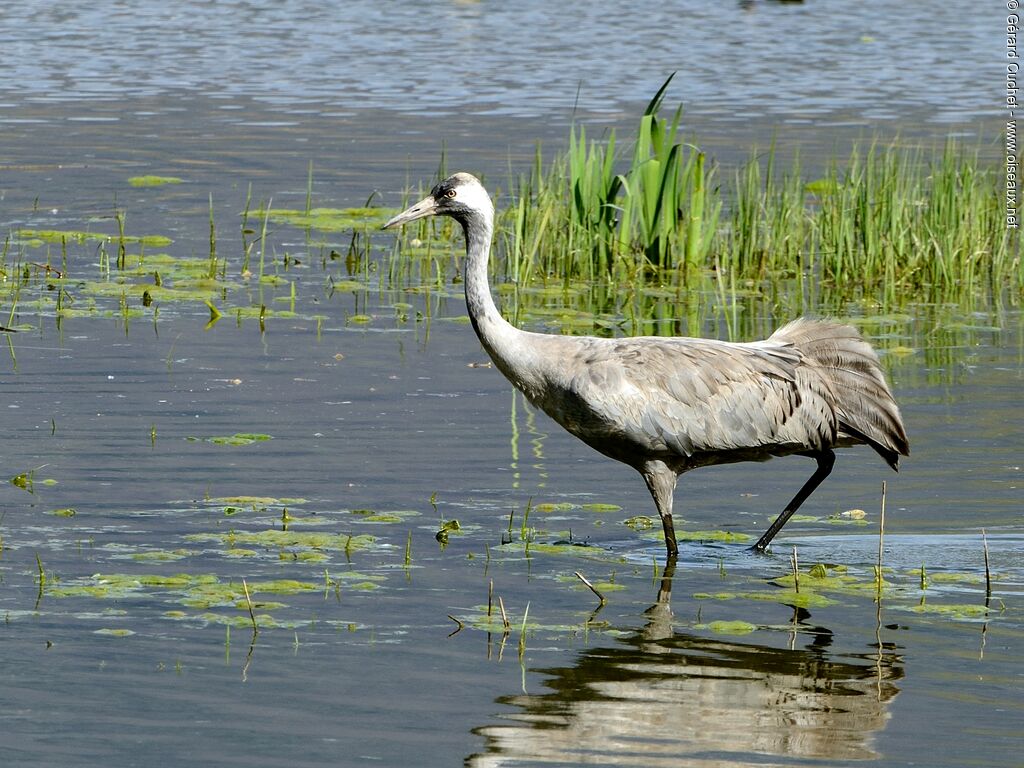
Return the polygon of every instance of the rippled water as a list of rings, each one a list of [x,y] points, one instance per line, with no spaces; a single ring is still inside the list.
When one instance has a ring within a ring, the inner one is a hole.
[[[583,111],[613,114],[650,96],[670,71],[680,71],[675,97],[692,110],[738,121],[761,117],[784,123],[811,119],[827,124],[840,114],[856,112],[866,121],[904,119],[909,107],[933,122],[972,122],[999,104],[999,77],[979,78],[989,68],[1002,23],[997,13],[979,13],[968,3],[944,3],[927,7],[875,0],[861,3],[672,3],[630,12],[615,4],[578,2],[387,4],[356,2],[341,7],[302,1],[276,5],[255,2],[185,3],[113,2],[92,8],[29,2],[9,5],[0,15],[7,32],[4,91],[35,102],[120,101],[187,90],[226,99],[251,96],[301,115],[308,104],[349,116],[375,108],[429,114],[464,112],[538,117],[566,111],[579,93]]]
[[[219,254],[230,266],[215,305],[295,311],[266,319],[229,312],[206,331],[209,309],[199,300],[120,307],[117,293],[99,294],[101,250],[95,242],[67,247],[73,313],[58,323],[42,263],[61,264],[60,245],[14,248],[6,259],[32,275],[11,320],[20,332],[0,335],[1,478],[23,475],[26,488],[0,483],[0,733],[5,765],[662,765],[688,765],[1015,764],[1022,711],[1021,437],[1024,320],[1014,299],[944,313],[917,306],[879,337],[910,432],[914,453],[895,476],[870,451],[843,450],[834,472],[765,559],[734,543],[684,542],[680,567],[665,581],[658,538],[622,522],[654,511],[636,473],[601,459],[515,397],[472,337],[457,284],[407,290],[383,280],[391,234],[375,235],[374,267],[354,273],[310,244],[304,231],[274,223],[266,245],[273,281],[240,277],[244,201],[302,209],[312,161],[314,205],[399,204],[403,187],[431,179],[444,146],[449,164],[487,175],[495,187],[531,156],[535,139],[559,145],[574,114],[595,127],[628,126],[670,71],[678,71],[666,103],[684,102],[688,124],[725,164],[773,134],[819,163],[858,135],[996,136],[1000,78],[989,75],[1003,24],[964,4],[684,3],[628,13],[618,4],[419,4],[109,3],[95,10],[30,1],[0,8],[0,223],[7,229],[68,229],[115,234],[114,208],[126,211],[126,233],[168,235],[174,261],[207,256],[211,195]],[[811,469],[797,458],[686,475],[676,496],[683,529],[758,534]],[[794,544],[803,564],[841,564],[822,603],[781,596]],[[886,592],[876,603],[873,570],[881,480],[887,480]],[[142,173],[180,176],[182,184],[136,189],[126,180]],[[986,607],[981,529],[985,527],[995,584]],[[273,438],[238,446],[209,441],[241,433]],[[592,579],[609,599],[602,609],[573,572]],[[260,630],[254,638],[241,582],[247,582]],[[460,520],[443,548],[435,537],[442,521]],[[346,253],[348,232],[328,236],[329,248]],[[863,508],[865,524],[835,514]]]

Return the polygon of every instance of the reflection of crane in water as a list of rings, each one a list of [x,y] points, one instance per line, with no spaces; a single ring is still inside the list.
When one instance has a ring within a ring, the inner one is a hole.
[[[717,768],[748,763],[750,754],[842,762],[878,758],[871,744],[890,718],[889,703],[899,692],[897,682],[903,677],[902,660],[889,646],[863,656],[830,652],[833,636],[829,629],[804,623],[810,614],[797,608],[794,630],[808,640],[804,646],[779,647],[679,632],[673,626],[669,603],[673,575],[671,565],[666,568],[657,603],[647,611],[647,626],[612,646],[585,649],[569,667],[532,670],[548,676],[545,693],[503,696],[498,702],[516,708],[506,722],[473,729],[486,742],[483,751],[468,758],[465,765],[478,768],[520,763],[570,765],[583,764]],[[762,764],[775,765],[769,756]]]
[[[672,518],[673,492],[680,474],[701,466],[798,454],[815,458],[818,467],[754,547],[763,551],[793,513],[831,472],[837,446],[868,444],[895,470],[901,455],[908,455],[909,445],[902,420],[873,350],[851,326],[801,319],[780,328],[764,342],[740,343],[681,337],[596,338],[531,333],[518,330],[502,318],[489,291],[487,270],[494,216],[492,201],[478,179],[459,172],[436,185],[430,195],[388,221],[385,228],[438,214],[454,217],[464,228],[468,259],[464,281],[468,311],[478,337],[498,368],[530,401],[591,447],[640,471],[661,516],[669,559],[678,553]]]

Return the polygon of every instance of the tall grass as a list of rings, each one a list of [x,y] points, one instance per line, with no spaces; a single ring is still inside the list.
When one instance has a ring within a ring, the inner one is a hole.
[[[722,182],[718,164],[680,136],[680,109],[667,118],[660,116],[667,80],[640,118],[630,151],[624,154],[614,131],[599,141],[588,137],[584,128],[572,126],[567,150],[545,163],[539,152],[530,169],[512,181],[510,201],[498,213],[498,249],[507,277],[518,283],[587,280],[685,285],[716,275],[741,284],[757,284],[790,278],[835,288],[937,299],[980,287],[1024,289],[1019,237],[1005,227],[1001,168],[983,162],[980,151],[950,140],[938,149],[879,142],[855,146],[845,159],[832,158],[822,178],[806,179],[797,156],[782,172],[774,144],[765,152],[754,151],[747,162]]]

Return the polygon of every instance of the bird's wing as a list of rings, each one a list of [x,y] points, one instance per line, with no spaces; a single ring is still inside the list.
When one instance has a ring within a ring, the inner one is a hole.
[[[605,343],[587,351],[569,385],[577,402],[587,403],[592,438],[627,439],[652,451],[667,451],[689,457],[696,453],[761,448],[799,443],[813,449],[834,438],[837,420],[829,398],[814,378],[810,379],[800,370],[801,353],[791,345],[767,342],[735,344],[710,340],[637,338]]]

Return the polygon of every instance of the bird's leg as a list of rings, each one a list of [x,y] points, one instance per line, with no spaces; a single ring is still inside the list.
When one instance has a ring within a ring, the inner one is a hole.
[[[668,557],[663,572],[658,593],[657,600],[658,604],[663,604],[667,605],[670,602],[672,583],[676,567],[677,559],[674,555]]]
[[[835,461],[835,453],[830,449],[826,449],[814,455],[818,465],[816,470],[754,546],[753,549],[760,552],[764,552],[773,538],[802,504],[831,472]]]
[[[678,547],[675,535],[672,515],[673,495],[678,475],[663,463],[659,461],[648,463],[641,472],[653,498],[663,525],[667,554],[667,560],[674,563],[678,553]]]

